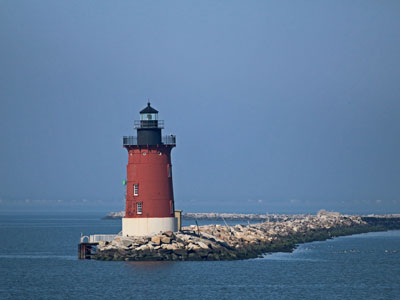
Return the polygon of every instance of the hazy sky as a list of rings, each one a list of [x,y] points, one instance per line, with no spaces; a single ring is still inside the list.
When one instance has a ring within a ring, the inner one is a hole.
[[[134,135],[133,123],[149,98],[165,123],[164,134],[177,134],[177,147],[172,153],[176,208],[186,211],[261,212],[314,212],[321,208],[346,212],[400,212],[400,1],[337,1],[187,1],[0,1],[0,210],[119,210],[124,208],[124,187],[121,182],[126,176],[127,151],[122,147],[122,135]]]

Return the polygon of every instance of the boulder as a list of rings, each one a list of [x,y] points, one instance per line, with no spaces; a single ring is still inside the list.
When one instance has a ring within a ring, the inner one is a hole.
[[[156,235],[158,236],[154,236],[151,238],[151,242],[152,242],[157,245],[160,245],[162,238],[162,236]]]
[[[186,247],[188,251],[192,251],[192,250],[194,251],[199,250],[202,248],[197,245],[192,243],[188,243],[190,244],[186,246]]]
[[[169,250],[176,250],[177,249],[176,245],[172,244],[166,244],[166,249]]]
[[[122,241],[121,239],[121,244],[126,247],[130,247],[132,245],[132,241],[131,240],[123,239]]]
[[[209,247],[203,242],[198,242],[197,244],[201,247],[199,248],[205,249],[209,249]]]
[[[201,258],[198,254],[194,253],[189,253],[188,258],[188,260],[200,260]]]
[[[200,249],[196,251],[196,254],[203,258],[207,258],[207,257],[209,253],[209,251],[204,249],[201,249],[200,247]]]
[[[184,256],[186,253],[187,255],[187,250],[179,248],[173,250],[175,254],[176,253],[177,255]]]
[[[136,243],[140,245],[142,245],[147,244],[148,240],[143,238],[139,238],[135,240]]]
[[[171,238],[169,237],[164,236],[162,237],[161,238],[161,242],[164,244],[169,244],[171,242]]]
[[[149,246],[146,244],[144,245],[139,246],[141,247],[136,248],[136,250],[140,251],[144,251],[149,250]]]
[[[215,236],[211,234],[205,233],[203,233],[201,234],[203,238],[207,238],[209,240],[214,242],[218,242],[218,241],[222,242],[224,240],[219,239]]]
[[[182,233],[178,234],[177,233],[176,238],[184,242],[186,242],[190,240],[191,238],[191,237],[185,234],[180,234]]]
[[[172,250],[177,249],[176,245],[170,244],[163,244],[162,243],[161,248],[167,250]]]
[[[207,260],[214,261],[212,260],[216,260],[216,258],[214,254],[210,253],[207,255]]]
[[[163,233],[165,235],[169,237],[172,237],[173,233],[172,231],[167,231]]]

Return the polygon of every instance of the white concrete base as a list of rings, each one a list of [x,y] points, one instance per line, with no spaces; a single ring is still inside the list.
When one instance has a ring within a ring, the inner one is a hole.
[[[162,232],[166,231],[170,231],[177,232],[177,222],[176,218],[172,217],[165,217],[163,218],[122,218],[122,236],[143,236],[156,234],[162,231]]]

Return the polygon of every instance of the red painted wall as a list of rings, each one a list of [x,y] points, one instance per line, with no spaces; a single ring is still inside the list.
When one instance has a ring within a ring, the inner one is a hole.
[[[126,208],[126,218],[132,218],[170,217],[173,217],[174,203],[172,178],[171,151],[174,146],[168,145],[161,145],[157,146],[126,146],[128,153],[127,175]],[[142,202],[142,214],[137,214],[137,202]],[[134,183],[139,185],[138,196],[134,196]],[[171,168],[171,173],[169,173],[169,168]]]

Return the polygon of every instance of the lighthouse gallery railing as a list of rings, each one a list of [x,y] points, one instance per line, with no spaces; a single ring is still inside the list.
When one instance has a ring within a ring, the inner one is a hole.
[[[137,136],[124,136],[123,139],[123,145],[126,146],[133,146],[138,145],[137,138]],[[174,135],[167,135],[162,137],[162,144],[169,145],[176,145],[176,136]]]
[[[135,120],[134,123],[134,129],[143,128],[164,128],[164,120]]]

